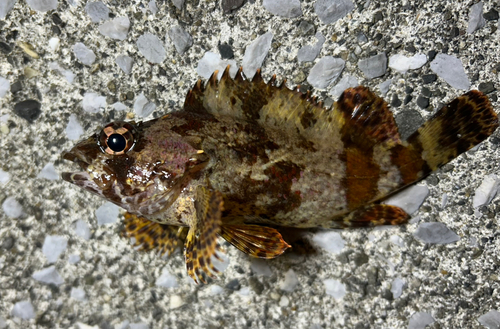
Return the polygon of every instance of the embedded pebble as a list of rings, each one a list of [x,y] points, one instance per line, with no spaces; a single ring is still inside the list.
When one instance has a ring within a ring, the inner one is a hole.
[[[317,246],[325,250],[334,254],[339,254],[345,246],[345,241],[338,232],[332,231],[321,231],[314,234],[312,238],[312,242]]]
[[[110,202],[106,202],[98,208],[95,212],[95,213],[97,220],[98,225],[112,224],[117,222],[120,208],[114,204]]]
[[[284,291],[290,292],[294,291],[297,286],[299,283],[296,273],[291,269],[285,273],[284,277],[285,278],[281,280],[279,284],[279,288]]]
[[[426,186],[417,185],[413,185],[391,196],[383,202],[383,203],[399,207],[401,208],[410,215],[416,212],[425,200],[429,194],[429,188]]]
[[[89,240],[91,236],[90,228],[88,224],[84,221],[80,219],[75,223],[74,233],[85,240]]]
[[[311,62],[315,60],[317,58],[326,39],[325,38],[320,32],[317,32],[315,36],[317,40],[317,42],[313,45],[306,45],[299,49],[297,54],[297,58],[299,62]]]
[[[395,245],[399,246],[400,247],[405,247],[405,243],[403,239],[400,236],[396,235],[392,235],[389,237],[389,241]]]
[[[279,302],[279,306],[282,307],[288,307],[290,303],[289,298],[287,297],[288,296],[282,295]]]
[[[340,81],[330,90],[329,94],[336,98],[338,98],[346,89],[355,87],[359,86],[359,82],[357,78],[353,76],[349,75],[344,75]]]
[[[71,264],[75,264],[79,262],[80,260],[80,256],[76,254],[73,254],[68,257],[68,263]]]
[[[214,284],[210,286],[210,289],[209,294],[213,296],[216,295],[222,294],[224,291],[224,290],[221,286]]]
[[[496,310],[490,310],[490,311],[482,315],[478,318],[478,322],[482,325],[490,329],[500,329],[500,312]]]
[[[273,14],[278,16],[290,18],[297,17],[302,15],[300,0],[264,0],[263,3],[264,8]]]
[[[63,76],[70,84],[73,83],[76,74],[74,73],[70,70],[65,69],[56,62],[50,62],[49,64],[49,68],[54,71]]]
[[[496,175],[492,174],[485,177],[482,182],[480,186],[476,190],[473,199],[473,208],[477,208],[485,204],[489,204],[499,191],[500,187],[500,177]]]
[[[242,63],[243,71],[248,79],[252,79],[255,74],[257,69],[261,67],[263,62],[269,51],[273,37],[273,35],[271,32],[267,32],[256,39],[248,46],[246,48]]]
[[[178,26],[173,26],[168,32],[168,36],[174,45],[175,48],[180,55],[184,54],[193,44],[193,39],[189,33],[185,31],[182,27]]]
[[[344,284],[337,280],[333,279],[327,279],[323,281],[323,283],[325,287],[325,293],[328,295],[333,297],[334,299],[339,300],[343,298],[346,294],[346,288]]]
[[[415,312],[411,317],[407,328],[410,329],[425,329],[426,326],[430,325],[435,322],[435,321],[431,314],[426,312]]]
[[[268,262],[262,259],[254,258],[251,259],[250,267],[253,272],[257,275],[265,276],[267,277],[272,275],[272,271],[268,264]]]
[[[385,53],[382,53],[365,59],[359,60],[358,65],[359,68],[363,73],[367,79],[372,79],[384,75],[387,69],[387,58]]]
[[[22,101],[15,104],[13,112],[18,116],[26,120],[30,123],[34,123],[35,120],[40,116],[41,112],[41,105],[37,100],[29,99],[28,100]]]
[[[49,235],[45,237],[45,238],[42,250],[43,253],[47,259],[48,263],[55,263],[61,254],[66,250],[67,246],[67,240],[65,237],[56,235]]]
[[[172,0],[172,2],[177,9],[182,10],[183,5],[185,0]]]
[[[33,273],[32,278],[37,281],[47,284],[49,284],[60,285],[64,283],[63,279],[59,274],[54,265],[49,267]]]
[[[0,78],[0,98],[3,98],[7,93],[10,89],[10,82],[8,79],[1,77]]]
[[[120,102],[115,102],[117,103],[112,104],[112,106],[115,110],[120,111],[125,111],[129,108],[126,105]]]
[[[41,12],[45,12],[51,10],[57,9],[58,5],[58,0],[26,0],[26,3],[34,10]]]
[[[130,22],[129,18],[125,16],[126,17],[117,17],[110,21],[104,23],[99,27],[99,31],[102,35],[118,40],[125,40],[127,36],[130,26]]]
[[[155,285],[158,286],[166,288],[174,288],[178,286],[177,279],[177,277],[169,272],[166,268],[164,268],[161,274],[156,280]]]
[[[37,178],[42,178],[50,180],[55,180],[59,179],[59,175],[55,169],[54,164],[55,163],[47,163],[37,176]]]
[[[134,103],[133,107],[135,112],[138,117],[142,117],[143,118],[149,116],[156,108],[156,104],[148,100],[142,92],[137,98]]]
[[[139,322],[135,323],[130,323],[129,325],[129,329],[149,329],[149,325],[147,323],[143,322]]]
[[[469,79],[466,74],[463,66],[462,61],[454,56],[445,54],[438,54],[435,58],[430,64],[431,70],[453,87],[459,89],[463,89],[467,90],[470,89],[470,83]]]
[[[407,57],[403,55],[399,54],[395,54],[390,57],[388,66],[392,69],[404,74],[409,70],[417,69],[423,66],[427,61],[427,56],[424,54],[417,54],[411,57]]]
[[[79,140],[81,135],[83,134],[83,129],[80,123],[75,114],[71,114],[69,117],[68,123],[65,129],[66,135],[67,136],[69,140]]]
[[[34,319],[36,315],[35,311],[31,302],[26,300],[27,301],[21,301],[16,303],[13,308],[11,312],[12,316],[25,320]]]
[[[18,218],[25,214],[21,205],[16,199],[15,197],[11,196],[12,197],[8,197],[3,201],[2,206],[2,208],[5,214],[9,217],[14,218]]]
[[[125,55],[121,55],[117,56],[115,61],[118,66],[122,69],[125,74],[130,74],[132,69],[133,61],[134,60],[130,57]]]
[[[476,3],[470,7],[469,15],[469,19],[468,26],[466,31],[469,35],[481,28],[485,26],[486,22],[483,16],[483,3],[481,2],[477,2],[479,3]]]
[[[155,0],[151,0],[148,4],[148,7],[151,12],[153,15],[157,14],[158,10],[158,8]]]
[[[390,87],[392,83],[392,79],[389,79],[383,82],[378,85],[381,95],[386,95],[389,90]]]
[[[97,23],[103,20],[107,20],[109,17],[109,10],[107,6],[102,2],[101,1],[97,1],[95,2],[87,2],[86,7],[85,5],[85,10],[90,17],[93,23]]]
[[[154,63],[161,63],[165,60],[166,56],[166,51],[161,40],[157,36],[150,33],[146,33],[138,38],[137,42],[137,46],[140,52],[149,62]]]
[[[399,298],[402,294],[405,283],[400,277],[394,279],[391,285],[391,289],[390,289],[393,295],[394,300],[395,299]]]
[[[70,297],[78,301],[84,302],[87,300],[85,291],[81,288],[77,288],[73,287],[71,288]]]
[[[10,181],[11,177],[11,175],[7,172],[0,169],[0,185],[4,185],[8,183]]]
[[[317,0],[314,6],[315,13],[316,13],[322,22],[322,23],[327,24],[335,23],[335,22],[344,17],[355,8],[354,3],[350,0]]]
[[[83,64],[89,66],[93,64],[96,58],[96,56],[94,52],[90,49],[86,47],[83,43],[79,42],[73,46],[73,51],[77,59],[81,61],[82,63]]]
[[[56,37],[50,38],[48,44],[50,49],[52,52],[56,52],[59,48],[60,43],[60,39]]]
[[[196,70],[199,75],[208,80],[214,72],[218,69],[218,79],[220,80],[224,71],[229,64],[230,68],[229,74],[233,79],[235,77],[238,70],[237,62],[234,60],[229,60],[221,59],[221,55],[211,52],[206,52],[199,62]]]
[[[1,1],[0,2],[0,19],[4,19],[8,13],[14,6],[17,0],[3,0]]]
[[[183,301],[182,297],[181,297],[177,295],[171,295],[170,298],[169,305],[171,309],[175,309],[180,307],[184,305],[184,301]]]
[[[345,66],[345,61],[340,58],[335,58],[331,56],[327,56],[320,59],[313,67],[308,75],[307,80],[312,86],[316,88],[323,89],[327,87],[330,83],[334,81],[339,77],[343,70]]]
[[[445,224],[438,222],[426,222],[420,224],[417,229],[413,234],[415,238],[422,242],[432,244],[446,244],[453,243],[460,240],[460,237],[454,232],[448,228]]]
[[[96,93],[91,92],[87,92],[86,94],[85,92],[82,102],[82,106],[85,112],[94,113],[100,112],[102,108],[106,107],[106,97],[100,95]]]

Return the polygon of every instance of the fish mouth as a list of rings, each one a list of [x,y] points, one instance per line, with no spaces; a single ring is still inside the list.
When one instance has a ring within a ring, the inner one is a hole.
[[[90,176],[87,171],[86,171],[91,162],[83,153],[77,150],[73,149],[69,151],[65,151],[61,154],[63,159],[71,161],[79,166],[82,171],[68,172],[63,172],[61,175],[62,179],[73,184],[77,185],[82,186],[84,182],[92,181]]]

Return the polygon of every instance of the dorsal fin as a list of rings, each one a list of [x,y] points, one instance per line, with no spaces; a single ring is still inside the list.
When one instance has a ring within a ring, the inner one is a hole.
[[[334,106],[344,117],[345,123],[342,129],[342,134],[344,141],[349,140],[359,145],[373,146],[375,144],[389,142],[400,144],[400,139],[399,132],[392,114],[384,100],[372,93],[367,87],[359,86],[354,88],[350,88],[344,91]]]

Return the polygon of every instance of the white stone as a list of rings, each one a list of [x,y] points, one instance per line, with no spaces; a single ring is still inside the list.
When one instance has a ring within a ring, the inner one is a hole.
[[[11,175],[7,172],[0,169],[0,185],[5,185],[10,181],[11,177]]]
[[[70,84],[74,82],[74,78],[77,75],[70,70],[65,69],[56,62],[50,62],[49,64],[49,68],[54,71],[63,76]]]
[[[387,58],[385,53],[382,53],[365,59],[359,60],[358,65],[359,68],[367,79],[371,79],[382,76],[386,73],[387,69]]]
[[[500,177],[496,175],[492,174],[485,177],[482,182],[480,186],[476,190],[473,199],[473,208],[477,208],[483,205],[487,205],[491,202],[498,192],[500,188]]]
[[[53,37],[49,39],[48,44],[51,51],[52,52],[56,52],[59,48],[60,43],[60,39],[56,37]]]
[[[419,225],[417,229],[413,234],[415,238],[422,242],[432,244],[446,244],[453,243],[460,240],[460,237],[454,232],[449,229],[445,224],[438,222],[424,222]]]
[[[93,23],[97,23],[101,21],[106,20],[109,18],[109,10],[107,6],[102,2],[101,1],[97,1],[95,2],[87,2],[86,7],[85,5],[85,10],[90,17]]]
[[[126,40],[127,36],[130,26],[130,22],[129,18],[125,16],[126,17],[117,17],[110,21],[108,21],[99,26],[99,31],[102,35],[118,40]]]
[[[409,321],[408,328],[409,329],[424,329],[427,327],[426,326],[430,325],[435,322],[435,321],[431,314],[426,312],[415,312],[411,317]]]
[[[81,302],[85,302],[87,300],[85,291],[81,288],[77,288],[73,287],[71,288],[70,297],[76,300]]]
[[[438,54],[435,58],[430,64],[431,70],[453,87],[458,89],[462,89],[466,90],[470,89],[471,84],[466,74],[463,66],[462,61],[454,56],[445,54]]]
[[[294,291],[299,283],[296,273],[291,269],[285,273],[284,278],[284,279],[280,281],[279,286],[280,289],[284,291],[290,292]]]
[[[43,283],[48,284],[60,285],[64,283],[63,279],[59,274],[54,265],[49,267],[41,270],[34,273],[33,272],[32,278],[38,281]]]
[[[272,271],[268,264],[268,261],[261,259],[256,258],[252,258],[250,263],[250,267],[253,272],[257,275],[261,276],[265,276],[267,277],[272,275]]]
[[[0,77],[0,98],[3,98],[10,90],[10,81],[7,79],[3,77]]]
[[[279,302],[279,306],[282,307],[288,307],[290,303],[290,302],[289,298],[285,295],[282,295]]]
[[[12,8],[13,8],[17,0],[3,0],[1,1],[0,2],[0,19],[4,19]]]
[[[176,309],[184,305],[184,301],[183,301],[182,297],[181,297],[177,295],[172,295],[171,294],[169,303],[170,309]]]
[[[137,98],[134,103],[134,110],[137,116],[143,118],[148,116],[156,109],[156,105],[148,100],[142,92]]]
[[[79,322],[76,322],[75,327],[76,325],[76,329],[100,329],[98,325],[92,326]]]
[[[17,198],[10,196],[12,197],[7,197],[4,201],[2,205],[2,208],[5,214],[9,217],[14,218],[18,218],[24,215],[24,213],[23,209],[21,205],[16,199]]]
[[[65,130],[67,136],[69,140],[79,140],[81,135],[83,134],[83,129],[80,123],[75,114],[71,114],[69,117],[68,123]]]
[[[117,103],[112,104],[113,109],[117,110],[118,111],[124,111],[128,110],[128,107],[124,104],[120,102],[115,102]]]
[[[350,0],[317,0],[314,5],[315,12],[321,20],[323,24],[330,24],[334,23],[340,19],[344,17],[355,8],[354,3]]]
[[[408,187],[386,199],[383,203],[399,207],[401,208],[410,215],[416,212],[425,200],[429,194],[429,190],[427,186],[415,185]]]
[[[174,45],[175,48],[177,52],[181,55],[185,53],[192,45],[193,43],[193,39],[190,34],[181,27],[179,26],[174,26],[168,30],[168,36]]]
[[[478,322],[489,329],[500,329],[500,312],[496,310],[490,310],[490,311],[482,315],[478,318]]]
[[[117,222],[120,208],[114,204],[110,202],[106,202],[98,208],[95,212],[95,214],[97,219],[98,225],[112,224]]]
[[[129,326],[130,329],[149,329],[149,325],[147,323],[143,322],[139,322],[135,323],[130,323]]]
[[[57,9],[58,5],[58,0],[26,0],[26,3],[34,10],[41,12],[45,12],[51,10]]]
[[[316,88],[323,89],[338,78],[342,72],[345,66],[345,61],[340,58],[335,58],[331,56],[325,56],[318,61],[313,67],[308,75],[307,80],[312,86]]]
[[[158,8],[155,0],[151,0],[148,4],[148,7],[152,14],[155,15],[157,14],[158,10]]]
[[[7,328],[7,324],[4,318],[0,316],[0,329],[4,329]]]
[[[161,63],[165,60],[166,56],[166,51],[161,40],[157,36],[150,33],[145,33],[138,38],[137,42],[137,46],[140,52],[149,62],[154,63]]]
[[[342,79],[330,90],[329,94],[336,98],[340,97],[340,96],[346,89],[355,87],[359,86],[359,82],[357,78],[353,76],[346,74],[348,75],[344,75]]]
[[[273,35],[270,31],[257,38],[246,48],[242,63],[243,71],[247,78],[252,79],[255,74],[257,69],[261,67],[264,60],[267,55],[272,43]]]
[[[278,16],[290,18],[297,17],[302,15],[301,5],[299,0],[264,0],[263,3],[264,8],[273,14]]]
[[[79,60],[85,65],[89,66],[93,64],[96,58],[95,53],[90,49],[86,47],[83,43],[79,42],[73,46],[73,51],[78,60]]]
[[[312,240],[315,245],[325,250],[334,254],[339,254],[345,246],[345,242],[339,233],[334,231],[321,231],[314,234]]]
[[[75,223],[75,227],[74,231],[76,235],[84,239],[85,240],[89,240],[91,236],[90,228],[88,224],[84,221],[80,219]]]
[[[49,235],[45,237],[43,246],[42,251],[50,264],[56,262],[60,255],[66,250],[67,246],[67,240],[65,237],[56,235]]]
[[[209,295],[213,296],[216,295],[222,294],[224,291],[224,289],[220,286],[216,284],[212,284],[210,288]]]
[[[68,257],[68,263],[71,264],[77,264],[80,260],[80,256],[76,254],[73,254]]]
[[[158,286],[166,288],[173,288],[178,287],[177,278],[176,276],[172,274],[165,268],[164,268],[161,274],[156,280],[155,285]]]
[[[131,57],[124,55],[118,55],[115,61],[118,66],[122,69],[124,73],[129,74],[131,73],[133,63],[133,59]]]
[[[234,60],[226,60],[221,59],[220,55],[212,52],[206,52],[200,60],[197,67],[197,73],[205,79],[209,79],[213,73],[217,70],[218,74],[217,76],[219,81],[224,71],[229,64],[230,68],[229,73],[232,79],[235,77],[238,70],[237,62]]]
[[[85,92],[82,102],[82,106],[84,110],[85,111],[91,113],[96,113],[101,111],[106,105],[106,97],[105,97],[93,92],[87,92],[86,94]]]
[[[326,40],[326,38],[319,32],[317,32],[315,36],[317,40],[317,42],[313,45],[306,45],[299,49],[297,54],[297,58],[299,62],[311,62],[315,60],[319,54],[323,45]]]
[[[325,291],[327,295],[332,296],[334,299],[339,300],[343,298],[346,294],[346,289],[344,284],[337,280],[333,279],[327,279],[323,281],[325,287]]]
[[[405,247],[405,243],[403,239],[400,236],[396,235],[392,235],[389,237],[389,241],[395,245],[399,246],[400,247]]]
[[[31,302],[26,300],[27,301],[21,301],[16,303],[13,308],[11,312],[12,316],[25,320],[34,319],[36,315],[35,311]]]
[[[468,26],[466,32],[469,34],[471,34],[477,30],[485,26],[486,25],[486,21],[483,16],[483,4],[482,2],[478,2],[471,6],[469,14],[469,19]]]
[[[172,0],[172,2],[174,5],[178,10],[182,10],[183,5],[185,0]]]
[[[399,277],[394,279],[391,285],[391,291],[393,295],[394,300],[395,299],[399,298],[402,294],[403,290],[405,286],[405,282],[400,278]]]
[[[389,90],[392,83],[392,79],[389,79],[382,82],[378,85],[381,95],[386,95]]]
[[[409,70],[417,69],[421,67],[427,63],[427,56],[424,54],[416,54],[411,57],[407,57],[403,55],[399,54],[394,54],[389,59],[389,67],[392,69],[404,74]]]
[[[55,180],[59,179],[59,175],[55,169],[54,164],[55,163],[47,163],[44,167],[40,172],[37,177],[37,178],[41,178],[51,180]]]

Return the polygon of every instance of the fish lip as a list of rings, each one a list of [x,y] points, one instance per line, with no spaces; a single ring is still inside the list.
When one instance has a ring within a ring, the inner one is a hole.
[[[75,177],[80,177],[80,180],[89,175],[84,175],[87,169],[91,162],[84,154],[75,150],[68,151],[64,151],[61,156],[64,160],[68,160],[72,162],[77,164],[83,171],[66,172],[61,173],[62,179],[71,183],[75,184]]]

